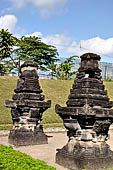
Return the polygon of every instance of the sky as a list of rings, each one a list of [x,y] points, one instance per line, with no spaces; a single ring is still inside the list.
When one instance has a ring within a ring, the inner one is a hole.
[[[101,61],[108,62],[113,62],[113,0],[0,0],[0,29],[4,28],[9,30],[13,35],[18,37],[25,36],[36,36],[41,37],[42,41],[48,44],[54,45],[58,50],[60,58],[66,58],[75,55],[81,55],[87,52],[91,52],[101,55]]]

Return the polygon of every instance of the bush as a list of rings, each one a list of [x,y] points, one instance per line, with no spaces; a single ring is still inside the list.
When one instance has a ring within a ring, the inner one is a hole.
[[[56,170],[56,168],[49,166],[43,161],[39,160],[37,160],[28,155],[24,153],[22,153],[13,149],[13,147],[11,146],[8,147],[0,144],[0,170]]]

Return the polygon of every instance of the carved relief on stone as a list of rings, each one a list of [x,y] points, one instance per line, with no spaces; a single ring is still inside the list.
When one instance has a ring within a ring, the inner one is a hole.
[[[94,125],[93,127],[93,131],[96,132],[97,137],[97,141],[106,141],[108,138],[108,134],[109,128],[112,123],[112,121],[108,119],[109,120],[97,120]]]

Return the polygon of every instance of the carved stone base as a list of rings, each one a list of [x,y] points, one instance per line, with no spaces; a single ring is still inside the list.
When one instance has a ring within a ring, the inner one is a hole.
[[[48,142],[47,136],[44,133],[40,128],[35,129],[34,131],[25,129],[23,128],[19,129],[16,129],[10,130],[10,135],[9,133],[8,141],[9,143],[14,145],[17,146],[23,146],[32,145],[47,144]]]
[[[110,150],[108,145],[104,142],[96,144],[95,144],[91,142],[86,142],[88,143],[81,141],[79,142],[74,140],[70,140],[67,145],[65,145],[62,149],[58,149],[56,155],[56,163],[57,163],[62,166],[68,168],[72,170],[80,170],[84,169],[93,170],[100,170],[109,168],[113,168],[113,152]]]

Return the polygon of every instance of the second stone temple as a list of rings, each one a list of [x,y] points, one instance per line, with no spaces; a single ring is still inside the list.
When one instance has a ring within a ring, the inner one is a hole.
[[[63,119],[64,125],[67,130],[67,134],[69,138],[68,143],[61,149],[57,150],[56,158],[56,162],[61,165],[67,168],[74,170],[88,169],[89,170],[100,170],[109,168],[113,168],[113,153],[110,149],[108,144],[105,142],[108,138],[108,134],[109,128],[113,121],[113,112],[112,105],[113,107],[113,102],[109,100],[108,96],[103,83],[101,80],[101,70],[99,69],[99,65],[98,61],[100,60],[100,56],[92,53],[87,53],[81,56],[81,61],[77,76],[77,80],[75,80],[72,89],[70,90],[70,94],[66,103],[68,107],[62,107],[57,104],[55,109],[57,114]]]

